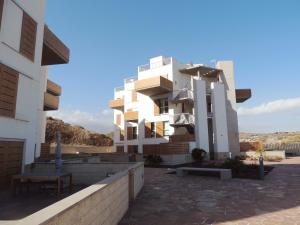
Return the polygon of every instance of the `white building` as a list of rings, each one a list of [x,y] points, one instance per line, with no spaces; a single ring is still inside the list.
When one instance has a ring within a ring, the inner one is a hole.
[[[215,68],[199,64],[182,64],[175,59],[160,56],[151,59],[149,64],[138,67],[138,78],[125,79],[124,87],[116,88],[114,94],[114,100],[110,101],[110,108],[114,109],[114,144],[116,152],[136,152],[146,154],[159,154],[167,163],[181,163],[189,161],[192,149],[196,147],[204,149],[212,159],[217,159],[238,156],[240,151],[239,142],[238,122],[236,108],[236,103],[244,101],[251,97],[251,89],[235,89],[233,61],[218,61]]]
[[[21,0],[0,0],[0,186],[9,182],[9,179],[12,174],[19,173],[25,165],[32,163],[34,159],[40,156],[41,143],[44,143],[45,129],[45,111],[58,109],[59,99],[61,92],[60,86],[48,80],[47,67],[48,65],[68,63],[69,59],[69,50],[49,29],[45,24],[45,0],[33,0],[29,1]]]

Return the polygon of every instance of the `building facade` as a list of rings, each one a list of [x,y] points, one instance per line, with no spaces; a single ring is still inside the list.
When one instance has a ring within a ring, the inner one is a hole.
[[[24,166],[33,162],[35,158],[39,157],[41,146],[45,138],[46,111],[58,109],[61,87],[48,79],[48,71],[47,66],[51,65],[68,63],[69,59],[69,50],[55,35],[45,24],[45,0],[35,0],[31,1],[17,0],[0,0],[0,185],[7,183],[10,175],[20,172]]]
[[[123,87],[115,88],[114,99],[110,101],[109,105],[114,111],[114,148],[116,152],[141,153],[145,155],[152,154],[161,155],[164,161],[170,163],[183,163],[191,160],[190,154],[193,148],[202,148],[207,152],[210,159],[220,159],[237,156],[240,152],[238,122],[236,104],[243,102],[251,97],[251,89],[235,89],[233,61],[219,61],[214,68],[200,64],[182,64],[175,59],[160,56],[151,59],[149,64],[138,67],[138,77],[125,79]]]

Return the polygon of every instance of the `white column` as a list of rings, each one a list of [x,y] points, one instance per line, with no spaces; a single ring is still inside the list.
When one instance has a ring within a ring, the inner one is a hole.
[[[206,90],[206,82],[203,80],[195,79],[193,80],[194,96],[194,100],[195,130],[196,148],[201,148],[208,152],[209,152],[209,141],[208,132],[207,111]]]
[[[214,140],[214,152],[217,153],[217,157],[228,156],[229,154],[229,149],[228,134],[227,123],[226,102],[224,84],[220,83],[212,83],[211,86],[211,95],[213,111],[213,118]]]
[[[223,71],[220,75],[221,80],[224,84],[226,96],[226,104],[227,118],[227,122],[229,141],[229,147],[233,157],[239,155],[240,151],[239,139],[238,120],[236,106],[235,80],[234,79],[234,66],[232,61],[221,61],[217,62],[217,68],[222,70]]]

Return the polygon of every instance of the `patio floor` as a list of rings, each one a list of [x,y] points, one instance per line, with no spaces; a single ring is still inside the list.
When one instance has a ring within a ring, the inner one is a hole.
[[[213,177],[205,177],[190,175],[183,177],[178,177],[172,174],[167,174],[167,169],[161,169],[145,168],[145,185],[142,192],[131,206],[129,210],[119,225],[184,225],[217,224],[250,224],[273,225],[282,224],[286,225],[293,224],[300,224],[300,157],[294,157],[275,164],[275,168],[266,177],[264,181],[257,180],[235,179],[223,181]]]
[[[23,192],[18,194],[14,196],[10,190],[4,190],[0,191],[0,225],[2,221],[12,221],[16,220],[21,219],[48,206],[70,195],[67,187],[64,191],[59,197],[56,194],[55,190],[51,189],[52,190],[46,190],[40,191],[35,187],[31,187],[30,191],[28,192],[24,190]],[[73,185],[73,193],[74,193],[84,188],[83,186]]]

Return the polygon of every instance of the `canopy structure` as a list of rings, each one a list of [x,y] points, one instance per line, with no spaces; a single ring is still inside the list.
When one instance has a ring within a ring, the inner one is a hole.
[[[206,66],[202,65],[194,65],[187,68],[183,69],[182,69],[179,71],[185,74],[187,74],[195,76],[200,75],[200,76],[213,77],[217,77],[217,76],[222,70]]]

